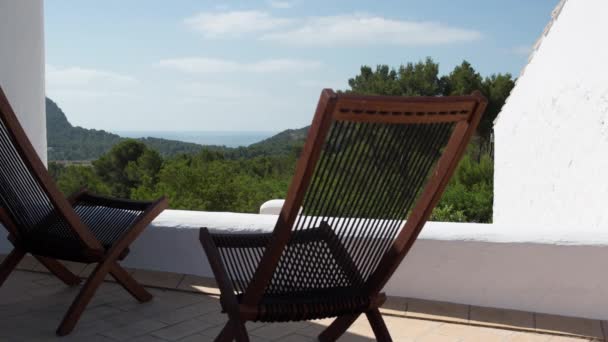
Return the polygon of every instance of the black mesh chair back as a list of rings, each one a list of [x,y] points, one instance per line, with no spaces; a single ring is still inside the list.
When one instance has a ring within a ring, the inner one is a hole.
[[[21,242],[26,244],[40,242],[38,238],[55,239],[63,244],[82,249],[87,247],[79,233],[72,228],[63,211],[68,211],[75,216],[67,201],[55,186],[20,125],[17,118],[9,106],[4,94],[0,92],[0,109],[0,206],[14,223],[15,234]],[[71,217],[72,222],[78,218]],[[48,245],[54,242],[47,240]]]
[[[395,239],[447,143],[454,127],[455,122],[425,123],[397,123],[334,121],[323,145],[323,149],[302,204],[302,209],[295,222],[291,238],[285,249],[266,292],[275,295],[297,292],[309,292],[312,296],[317,291],[325,289],[354,292],[362,291],[367,281],[376,268],[382,257]],[[359,115],[404,115],[389,113],[362,113]]]

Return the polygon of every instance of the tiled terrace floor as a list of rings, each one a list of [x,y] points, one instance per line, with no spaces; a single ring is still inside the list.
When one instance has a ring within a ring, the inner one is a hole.
[[[22,264],[22,270],[14,272],[0,290],[0,341],[43,341],[52,340],[96,342],[105,341],[212,341],[227,319],[221,314],[217,296],[203,294],[197,291],[215,292],[208,280],[181,275],[136,270],[132,275],[150,286],[155,299],[149,303],[139,304],[118,285],[111,282],[104,283],[89,306],[73,333],[67,337],[58,338],[53,333],[79,288],[68,288],[48,274],[32,271],[38,267],[29,260]],[[599,321],[466,306],[454,304],[392,298],[383,310],[383,315],[395,341],[565,341],[604,340],[603,332],[608,325]],[[252,341],[314,341],[318,334],[332,320],[323,320],[299,323],[271,324],[247,323]],[[366,320],[361,318],[348,331],[340,341],[373,341],[373,334]],[[74,269],[75,265],[68,266],[82,275],[88,273],[86,268]]]

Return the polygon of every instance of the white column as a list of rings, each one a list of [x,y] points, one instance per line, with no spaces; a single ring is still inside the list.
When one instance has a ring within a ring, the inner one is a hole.
[[[6,94],[24,129],[43,162],[47,161],[46,118],[45,107],[45,76],[43,0],[0,0],[0,85]]]

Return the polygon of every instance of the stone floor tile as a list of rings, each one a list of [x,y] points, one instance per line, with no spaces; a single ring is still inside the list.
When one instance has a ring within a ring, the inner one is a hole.
[[[409,319],[405,320],[399,317],[383,316],[385,322],[389,331],[395,340],[415,339],[423,336],[431,332],[436,331],[445,323],[441,322],[417,319]],[[372,334],[369,336],[373,336],[373,332]]]
[[[111,323],[104,320],[94,320],[92,321],[80,321],[77,325],[73,332],[69,335],[61,338],[61,342],[68,341],[72,341],[77,342],[85,340],[88,342],[88,337],[95,335],[100,335],[100,333],[113,329],[118,328],[116,324]],[[54,335],[54,330],[49,330],[48,333],[50,336]],[[61,316],[57,316],[57,326],[61,318]],[[107,335],[103,337],[108,338]]]
[[[112,339],[104,336],[102,335],[94,335],[92,336],[87,336],[86,338],[86,342],[114,342],[116,341]],[[62,338],[61,341],[63,342],[65,339]],[[82,339],[79,340],[82,341]],[[73,340],[76,341],[78,340]]]
[[[78,276],[84,279],[88,278],[92,273],[98,264],[94,263],[93,264],[89,264],[84,267],[79,273],[76,273]],[[115,279],[110,275],[112,274],[107,274],[104,279],[104,281],[109,282],[115,282]],[[129,274],[133,274],[134,270],[129,268],[124,268]]]
[[[60,261],[66,268],[76,275],[78,275],[88,266],[87,264],[74,262],[68,261]],[[46,268],[43,269],[46,271]],[[43,267],[42,264],[41,267]]]
[[[213,341],[213,337],[208,336],[200,334],[194,334],[178,340],[180,342],[198,342]],[[159,341],[163,341],[165,340],[160,340],[159,338]]]
[[[572,336],[551,336],[548,341],[551,342],[575,342],[594,341],[598,341],[598,340]]]
[[[600,339],[604,338],[600,321],[582,318],[568,317],[555,315],[543,314],[535,313],[536,330],[540,332],[545,332],[561,334],[567,334]]]
[[[546,342],[550,340],[551,335],[541,334],[530,332],[514,332],[514,333],[506,337],[504,341],[507,342]]]
[[[164,328],[167,325],[161,322],[149,319],[145,319],[134,323],[129,323],[121,327],[111,329],[107,331],[101,332],[102,335],[109,337],[115,340],[122,341],[129,341],[134,338],[140,336],[145,335],[151,332]]]
[[[33,282],[41,279],[52,278],[51,274],[31,271],[24,271],[20,270],[17,272],[15,271],[11,273],[3,287],[11,283],[15,283],[25,287],[34,286]]]
[[[175,289],[181,281],[185,276],[182,274],[163,272],[144,270],[135,270],[132,275],[138,282],[146,286],[158,287],[170,289]]]
[[[313,338],[316,338],[320,334],[332,323],[334,319],[330,318],[331,319],[325,319],[309,321],[309,325],[297,330],[296,333],[302,335]]]
[[[516,329],[530,330],[530,331],[534,330],[534,316],[532,313],[520,311],[504,309],[500,309],[484,307],[471,306],[469,321],[470,324],[476,324],[485,326],[502,327]]]
[[[148,334],[130,340],[129,342],[166,342],[166,340],[161,339],[157,337]],[[202,342],[206,340],[200,339],[199,338],[198,342]]]
[[[162,339],[172,341],[176,341],[183,338],[194,334],[204,330],[213,326],[200,319],[193,319],[186,321],[165,327],[150,334],[153,336],[158,337]]]
[[[407,310],[406,317],[420,318],[450,322],[455,322],[464,323],[468,322],[469,306],[465,305],[445,302],[432,301],[417,299],[407,299]]]
[[[205,336],[209,338],[214,338],[218,336],[224,327],[226,323],[226,321],[225,321],[210,328],[198,333]],[[266,323],[264,323],[247,322],[246,324],[246,328],[248,332],[252,331],[252,330],[260,327]],[[255,337],[257,336],[251,334],[250,338]],[[205,320],[202,317],[198,319]]]
[[[199,317],[200,320],[203,320],[211,325],[221,325],[223,326],[226,322],[227,324],[228,319],[226,314],[219,311],[213,311],[209,313]]]
[[[161,313],[154,318],[158,320],[168,324],[174,324],[188,320],[194,318],[199,317],[212,312],[216,312],[220,310],[219,302],[218,304],[217,301],[209,300],[187,306],[167,312]]]
[[[136,323],[140,321],[154,318],[141,314],[140,312],[128,311],[121,311],[120,313],[104,318],[103,320],[111,323],[119,327],[129,324]],[[166,322],[162,324],[167,325]]]
[[[94,321],[106,318],[110,316],[114,316],[123,312],[118,309],[107,305],[99,305],[97,306],[88,306],[87,308],[81,317],[79,323],[89,322],[90,321]]]
[[[211,328],[203,330],[198,334],[204,336],[207,338],[213,339],[219,335],[224,326],[224,324],[219,324],[221,325],[216,325]]]
[[[151,302],[140,304],[118,284],[105,282],[99,289],[73,332],[69,336],[61,338],[62,342],[82,341],[93,342],[104,342],[120,340],[156,342],[170,340],[181,340],[186,342],[211,341],[217,336],[227,321],[226,315],[221,312],[218,298],[197,292],[176,291],[158,288],[147,288],[155,296]],[[473,325],[446,322],[446,317],[465,317],[461,306],[450,304],[411,300],[412,306],[408,305],[406,314],[411,318],[397,316],[404,303],[398,300],[388,300],[387,310],[396,310],[395,314],[384,314],[384,319],[395,341],[506,341],[510,342],[525,341],[539,342],[556,341],[586,341],[576,336],[556,336],[556,334],[577,333],[592,337],[602,333],[602,323],[597,321],[546,315],[538,315],[536,322],[537,328],[545,330],[543,335],[533,331],[522,332],[513,330],[521,326],[530,326],[529,314],[484,308],[470,308],[470,321]],[[0,289],[0,341],[59,341],[54,333],[64,314],[81,287],[67,287],[48,274],[17,270]],[[333,320],[333,318],[306,322],[272,324],[248,322],[246,326],[252,342],[284,341],[299,342],[313,341]],[[375,340],[373,332],[366,318],[363,314],[338,341],[345,342],[370,342]],[[502,326],[486,327],[497,322],[510,329],[498,329]],[[418,312],[429,316],[412,318]]]
[[[448,336],[453,338],[457,338],[463,341],[485,341],[489,342],[494,341],[502,341],[515,332],[509,330],[481,327],[461,324],[445,323],[432,333]]]
[[[294,333],[299,330],[305,327],[310,324],[307,322],[291,322],[287,323],[280,323],[266,324],[259,327],[255,328],[250,331],[250,335],[252,335],[271,340],[274,340],[282,338]]]
[[[407,299],[400,297],[392,297],[390,295],[380,309],[381,314],[384,314],[400,316],[406,316],[407,304]]]
[[[462,339],[458,337],[450,336],[443,335],[438,333],[432,333],[431,331],[431,333],[421,336],[415,339],[401,340],[399,341],[405,341],[426,342],[458,342],[462,341]]]
[[[317,340],[316,338],[312,338],[307,336],[296,334],[291,334],[281,339],[281,342],[316,342]]]
[[[179,284],[177,288],[181,290],[194,292],[198,292],[208,294],[219,295],[220,292],[216,283],[213,278],[203,277],[192,275],[185,275]]]
[[[373,332],[370,325],[365,316],[366,315],[362,315],[349,327],[348,332],[367,337],[373,337]]]
[[[21,260],[17,266],[17,270],[32,271],[33,271],[37,270],[40,265],[40,267],[42,266],[33,256],[29,255],[25,255],[23,259]]]

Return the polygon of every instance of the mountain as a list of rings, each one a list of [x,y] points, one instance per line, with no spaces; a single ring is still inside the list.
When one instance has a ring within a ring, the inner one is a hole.
[[[110,149],[115,144],[126,139],[118,135],[103,130],[87,129],[75,126],[70,123],[65,114],[55,102],[47,98],[46,103],[47,138],[48,144],[48,157],[50,161],[57,160],[82,161],[95,160]],[[208,149],[224,153],[229,158],[249,158],[258,156],[279,155],[284,155],[298,152],[303,145],[308,131],[308,126],[300,129],[289,129],[247,147],[232,148],[221,146],[202,145],[174,140],[148,137],[137,139],[166,157],[184,153],[196,153],[204,149]]]
[[[300,151],[304,144],[308,133],[309,126],[298,129],[289,129],[281,132],[273,136],[256,143],[250,145],[246,148],[250,156],[265,155],[283,155]]]
[[[46,116],[47,130],[48,152],[49,160],[94,160],[106,152],[115,144],[125,139],[115,134],[103,130],[87,129],[80,127],[74,127],[68,120],[64,113],[55,102],[48,98],[46,100]],[[196,144],[172,140],[151,138],[138,139],[150,147],[158,151],[161,155],[166,156],[182,153],[194,153],[203,149],[203,146]]]

